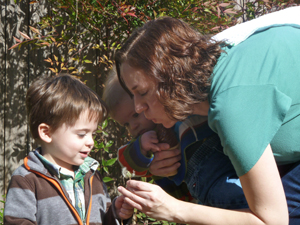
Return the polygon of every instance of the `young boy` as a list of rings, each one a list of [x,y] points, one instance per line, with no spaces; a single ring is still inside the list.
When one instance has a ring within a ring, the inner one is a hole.
[[[26,104],[31,134],[41,146],[30,153],[24,160],[24,164],[13,173],[8,190],[4,213],[4,224],[37,224],[41,225],[56,224],[119,224],[122,219],[130,219],[134,209],[126,204],[123,196],[119,196],[111,202],[105,185],[97,169],[99,163],[88,156],[94,145],[93,135],[97,128],[98,123],[102,121],[107,115],[106,107],[93,91],[79,80],[69,75],[62,75],[48,79],[40,79],[34,82],[28,90],[26,97]]]
[[[231,209],[248,208],[239,180],[231,163],[227,156],[223,154],[219,138],[208,126],[206,117],[196,116],[192,116],[184,121],[176,123],[172,130],[176,134],[177,138],[180,142],[181,155],[180,166],[176,174],[163,178],[154,176],[155,182],[163,188],[167,192],[177,198],[185,199],[189,192],[196,199],[197,203],[223,208]],[[115,70],[112,70],[109,75],[105,84],[103,99],[109,108],[111,117],[121,125],[126,127],[133,137],[129,144],[122,146],[118,151],[118,160],[122,167],[126,167],[128,171],[133,172],[139,176],[150,176],[149,167],[153,157],[149,152],[153,152],[160,151],[163,143],[158,144],[160,138],[155,131],[159,126],[145,118],[144,114],[136,114],[133,99],[124,91],[119,83]],[[219,162],[218,166],[214,162]],[[170,130],[167,131],[169,135]]]

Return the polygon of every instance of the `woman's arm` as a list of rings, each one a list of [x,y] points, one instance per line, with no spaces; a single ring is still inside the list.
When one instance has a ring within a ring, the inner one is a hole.
[[[281,225],[288,224],[288,214],[287,205],[284,192],[280,178],[270,145],[269,145],[255,166],[247,173],[240,178],[250,209],[242,210],[227,210],[190,203],[180,201],[170,196],[157,186],[147,183],[132,180],[127,182],[127,190],[123,187],[119,187],[119,191],[127,197],[125,200],[134,207],[152,217],[158,219],[166,220],[174,222],[189,224],[252,224],[277,224]]]

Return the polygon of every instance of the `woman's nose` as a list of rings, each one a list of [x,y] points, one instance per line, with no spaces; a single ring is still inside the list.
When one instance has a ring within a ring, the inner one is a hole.
[[[141,113],[147,109],[147,105],[144,103],[138,98],[134,98],[135,110],[136,112],[140,114]]]

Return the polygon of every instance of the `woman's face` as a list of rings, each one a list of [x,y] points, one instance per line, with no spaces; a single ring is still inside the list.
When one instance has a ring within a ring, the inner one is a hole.
[[[164,107],[159,101],[156,93],[157,89],[156,82],[151,79],[147,76],[143,70],[133,68],[126,62],[121,64],[120,71],[121,77],[128,89],[134,97],[135,110],[138,114],[144,112],[145,117],[150,120],[157,124],[163,124],[164,127],[169,128],[173,126],[177,121],[170,119],[165,112]]]

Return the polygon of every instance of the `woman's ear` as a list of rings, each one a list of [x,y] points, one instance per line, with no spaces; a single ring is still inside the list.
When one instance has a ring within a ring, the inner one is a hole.
[[[50,143],[52,140],[50,128],[50,126],[44,123],[41,123],[38,127],[38,131],[40,139],[45,142],[48,143]]]

